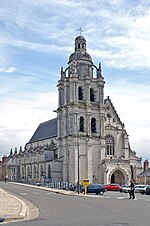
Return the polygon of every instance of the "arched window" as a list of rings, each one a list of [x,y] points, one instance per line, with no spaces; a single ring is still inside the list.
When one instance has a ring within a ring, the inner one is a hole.
[[[33,178],[36,178],[36,166],[34,165]]]
[[[91,132],[96,133],[96,120],[97,119],[93,118],[91,120]]]
[[[83,100],[83,88],[80,86],[78,89],[78,98],[79,100]]]
[[[43,165],[41,165],[40,168],[40,176],[43,176]]]
[[[82,117],[80,117],[80,121],[79,130],[80,132],[84,132],[84,118]]]
[[[51,179],[51,167],[52,166],[48,165],[48,179]]]
[[[90,100],[91,102],[95,102],[95,96],[93,88],[90,88]]]
[[[106,138],[106,151],[107,155],[114,155],[115,153],[114,154],[115,150],[115,140],[113,136],[109,134],[110,135],[106,135],[105,140]]]
[[[25,169],[23,165],[22,170],[22,179],[26,178],[25,177]]]
[[[27,171],[28,175],[27,175],[29,178],[30,174],[30,166],[28,166]]]

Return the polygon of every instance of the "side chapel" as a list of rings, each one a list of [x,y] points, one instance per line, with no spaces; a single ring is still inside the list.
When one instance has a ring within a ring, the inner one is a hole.
[[[25,147],[24,151],[18,153],[20,168],[20,176],[21,180],[30,180],[46,178],[51,180],[68,181],[73,183],[80,182],[84,179],[89,179],[91,183],[115,183],[124,184],[129,183],[131,178],[136,181],[138,174],[142,171],[141,160],[131,148],[129,142],[129,138],[127,132],[112,103],[110,97],[104,98],[104,77],[102,76],[101,65],[95,66],[86,48],[86,39],[81,35],[75,38],[75,48],[73,53],[69,56],[68,67],[65,69],[61,68],[61,75],[57,85],[58,89],[58,107],[56,111],[57,117],[48,121],[41,123]]]

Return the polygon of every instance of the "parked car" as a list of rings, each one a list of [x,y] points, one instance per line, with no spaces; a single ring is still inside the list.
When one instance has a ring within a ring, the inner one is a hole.
[[[121,192],[128,193],[130,190],[130,186],[125,184],[123,185],[121,185],[119,189],[120,192],[123,193]]]
[[[135,185],[135,192],[138,193],[144,194],[148,185],[142,185],[144,184],[140,185]]]
[[[110,184],[104,185],[104,188],[109,191],[118,191],[120,188],[120,184],[117,184],[114,183]]]
[[[149,185],[142,185],[144,186],[140,188],[140,193],[143,194],[141,195],[146,194],[146,190],[148,186],[149,188]]]
[[[150,195],[150,186],[149,184],[146,188],[146,193],[145,191],[146,195]]]
[[[104,186],[100,184],[89,184],[87,187],[87,193],[95,193],[97,196],[98,194],[103,195],[105,191],[105,190]],[[84,187],[82,185],[81,192],[82,193],[86,192],[85,191]]]

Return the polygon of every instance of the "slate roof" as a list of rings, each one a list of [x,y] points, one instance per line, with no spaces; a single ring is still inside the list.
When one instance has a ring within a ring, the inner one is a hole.
[[[138,176],[144,176],[142,177],[150,176],[150,168],[148,168],[145,172],[141,172]]]
[[[37,129],[33,135],[28,143],[31,143],[46,139],[53,137],[56,137],[57,135],[57,118],[55,118],[53,119],[39,124],[39,125]]]
[[[7,163],[8,166],[14,166],[19,165],[19,159],[13,158],[13,157],[9,159]]]

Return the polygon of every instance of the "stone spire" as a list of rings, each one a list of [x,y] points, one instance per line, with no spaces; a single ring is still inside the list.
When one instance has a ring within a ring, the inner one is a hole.
[[[101,63],[99,61],[99,65],[97,69],[97,78],[103,77],[102,76]]]

